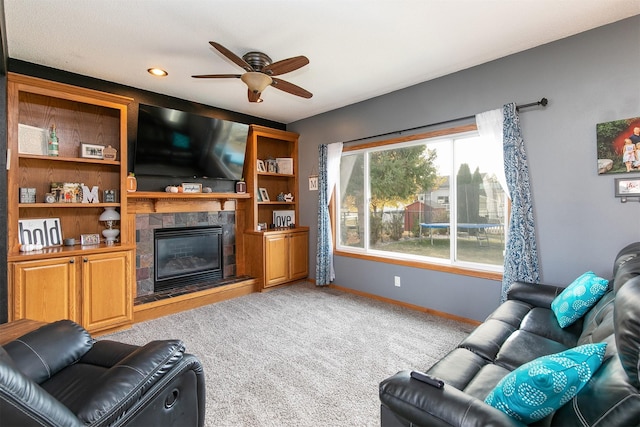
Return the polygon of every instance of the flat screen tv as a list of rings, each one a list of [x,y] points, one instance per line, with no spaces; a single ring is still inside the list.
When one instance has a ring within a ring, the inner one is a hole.
[[[176,178],[220,179],[237,180],[242,178],[249,125],[237,123],[161,107],[139,104],[137,139],[135,146],[133,171],[138,176],[156,176]]]

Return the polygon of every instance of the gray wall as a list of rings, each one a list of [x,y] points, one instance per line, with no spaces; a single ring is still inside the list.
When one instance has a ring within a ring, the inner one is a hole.
[[[314,276],[317,231],[317,192],[308,191],[307,176],[317,170],[319,144],[344,141],[461,117],[501,107],[506,102],[527,103],[547,97],[550,104],[544,109],[525,110],[519,115],[528,155],[538,233],[538,246],[543,282],[565,285],[588,269],[606,277],[610,276],[613,257],[626,244],[640,240],[640,202],[622,204],[614,195],[614,178],[628,175],[597,175],[595,124],[613,120],[640,116],[640,15],[619,22],[402,90],[290,124],[287,128],[301,134],[299,151],[300,193],[300,223],[310,226],[310,272]],[[337,285],[477,320],[483,320],[499,303],[501,282],[338,256],[335,261]],[[401,276],[402,287],[393,287],[393,275]]]

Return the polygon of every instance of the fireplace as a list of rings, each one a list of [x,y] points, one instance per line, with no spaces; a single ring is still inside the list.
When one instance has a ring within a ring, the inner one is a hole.
[[[222,237],[222,226],[203,226],[201,227],[166,228],[154,229],[154,262],[155,266],[154,285],[154,292],[188,285],[200,282],[216,280],[223,278]]]

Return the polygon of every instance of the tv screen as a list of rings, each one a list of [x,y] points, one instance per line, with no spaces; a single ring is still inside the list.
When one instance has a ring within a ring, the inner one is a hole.
[[[141,104],[139,108],[137,137],[134,156],[134,173],[138,176],[164,176],[176,178],[219,178],[239,181],[242,177],[249,125],[232,122],[166,108]]]

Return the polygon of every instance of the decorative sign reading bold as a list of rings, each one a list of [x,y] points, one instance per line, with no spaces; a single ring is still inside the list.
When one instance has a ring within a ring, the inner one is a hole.
[[[55,246],[61,245],[62,241],[62,235],[60,222],[59,218],[46,218],[44,219],[39,219],[19,220],[18,223],[19,228],[18,233],[19,243],[22,245],[28,245],[38,244],[44,247]]]
[[[282,210],[280,211],[273,211],[273,222],[275,227],[278,228],[289,227],[295,224],[295,210]]]

